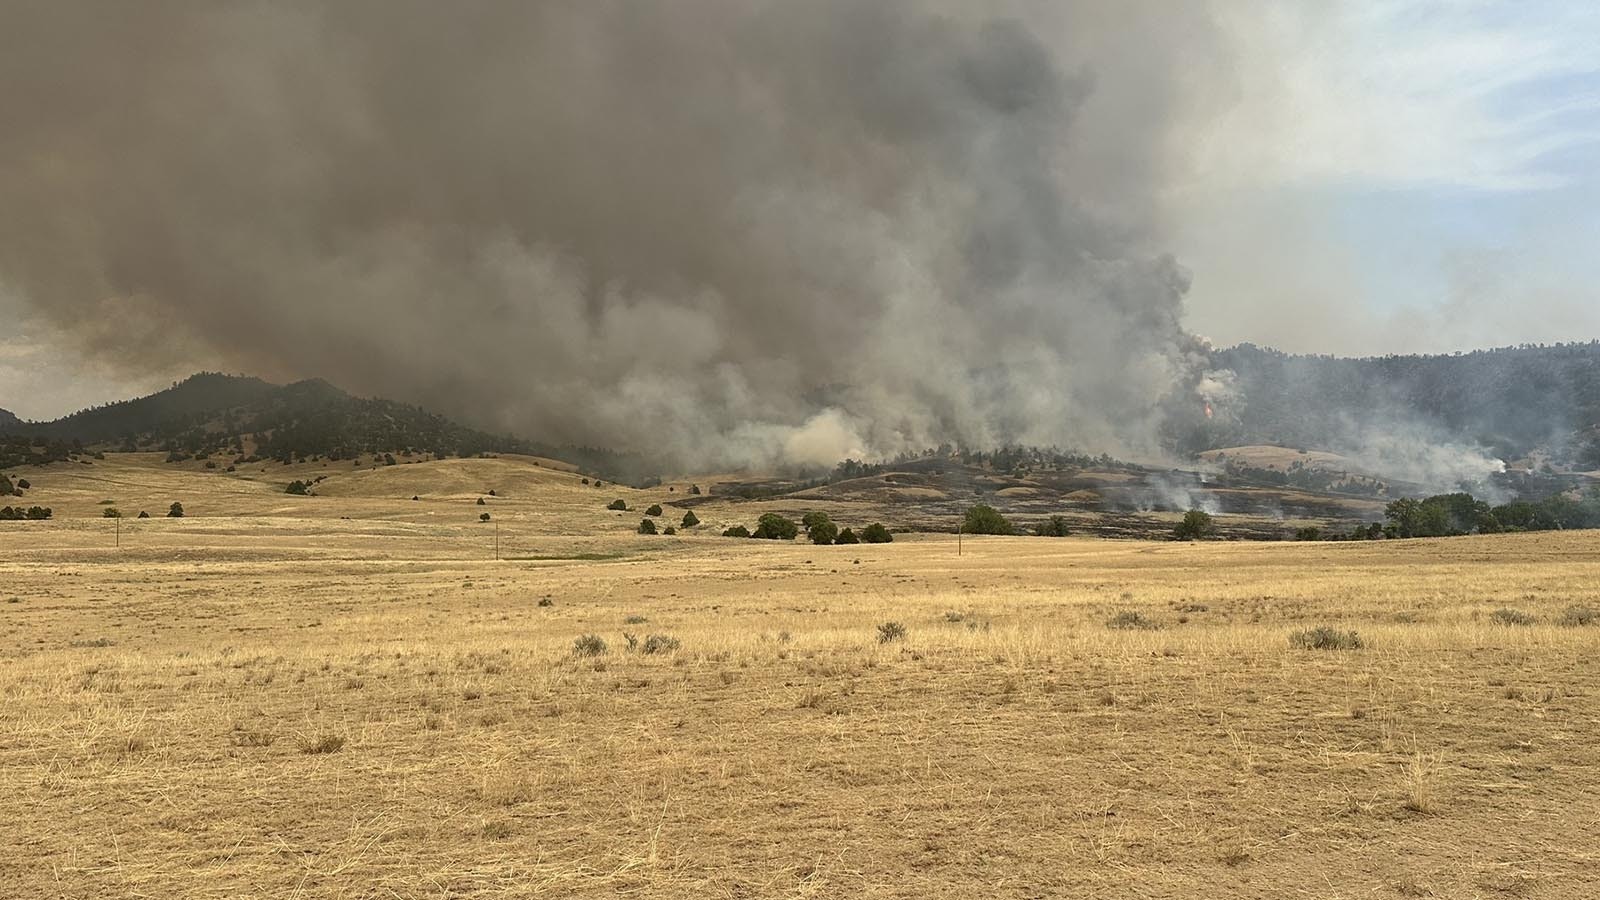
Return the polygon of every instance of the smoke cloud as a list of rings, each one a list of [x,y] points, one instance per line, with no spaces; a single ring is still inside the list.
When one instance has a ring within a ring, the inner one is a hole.
[[[695,0],[688,2],[348,2],[329,4],[145,2],[12,5],[0,43],[0,280],[102,365],[161,372],[196,358],[279,379],[321,376],[357,392],[398,397],[531,437],[654,451],[683,466],[822,462],[954,442],[980,446],[1019,441],[1153,455],[1163,408],[1206,381],[1204,348],[1181,325],[1189,274],[1155,245],[1154,188],[1169,155],[1163,115],[1207,44],[1200,14],[1169,4],[1011,3]]]

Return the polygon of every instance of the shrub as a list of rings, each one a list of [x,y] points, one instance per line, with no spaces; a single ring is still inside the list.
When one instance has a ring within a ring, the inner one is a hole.
[[[818,523],[823,522],[830,521],[830,517],[826,513],[814,511],[805,513],[802,517],[801,523],[804,528],[808,530]]]
[[[1070,535],[1067,517],[1060,515],[1054,515],[1035,526],[1035,534],[1042,537],[1064,537]]]
[[[860,543],[860,538],[855,534],[853,530],[847,527],[840,531],[838,535],[834,538],[834,543],[840,545],[852,545]]]
[[[1309,650],[1358,650],[1366,646],[1355,630],[1345,631],[1325,626],[1312,629],[1293,632],[1289,637],[1290,647]]]
[[[1574,606],[1567,609],[1559,621],[1561,625],[1571,627],[1585,626],[1600,624],[1600,611],[1592,608]]]
[[[123,514],[117,509],[113,507],[103,509],[103,518],[112,519],[122,518]]]
[[[17,480],[15,487],[22,490],[26,490],[31,489],[32,485],[26,478]]]
[[[744,525],[734,525],[724,530],[722,536],[726,537],[741,538],[748,538],[752,536],[750,532]]]
[[[146,519],[150,518],[148,511],[142,511],[138,514],[137,518],[142,519]]]
[[[487,522],[491,521],[491,513],[485,512],[480,514],[479,518],[481,522]]]
[[[692,495],[699,495],[702,493],[701,488],[697,485],[691,485],[689,492]]]
[[[599,635],[587,634],[575,639],[573,647],[573,655],[583,657],[592,657],[604,654],[607,650],[607,644]]]
[[[815,545],[828,545],[834,542],[839,533],[838,526],[830,520],[825,517],[820,521],[816,522],[809,530],[809,537]]]
[[[646,638],[641,648],[642,653],[649,655],[675,652],[681,648],[680,640],[672,636],[657,634],[652,634]]]
[[[874,523],[865,527],[861,534],[861,540],[869,544],[880,544],[893,542],[893,536],[885,526],[880,523]]]
[[[611,502],[607,507],[608,510],[619,511],[626,511],[628,507],[624,499],[618,499]]]
[[[1106,627],[1117,630],[1159,630],[1160,624],[1145,617],[1140,613],[1135,611],[1121,611],[1107,621]]]
[[[676,527],[671,525],[667,525],[662,532],[665,535],[676,535],[677,531]]]
[[[903,623],[896,621],[888,621],[877,626],[878,643],[883,644],[902,639],[907,635],[907,629]]]
[[[286,489],[286,494],[297,495],[307,495],[309,486],[304,482],[300,480],[295,480],[288,485]]]
[[[47,520],[51,518],[53,514],[52,509],[37,506],[33,506],[28,509],[26,513],[26,518],[30,520]]]
[[[586,486],[590,484],[590,479],[585,477],[581,479],[582,485]]]
[[[652,519],[644,518],[638,527],[638,533],[642,535],[654,535],[658,533],[657,527],[655,523]]]
[[[663,515],[663,507],[659,504],[653,504],[646,510],[645,515],[655,517]]]
[[[760,539],[781,540],[793,540],[798,536],[799,526],[793,521],[781,515],[774,513],[768,513],[762,515],[758,520],[758,526],[753,536]]]
[[[1191,509],[1185,515],[1183,519],[1175,528],[1173,534],[1175,539],[1185,541],[1201,540],[1214,534],[1215,528],[1213,517],[1204,511],[1197,509]]]
[[[1322,540],[1322,532],[1320,528],[1315,526],[1309,526],[1295,530],[1295,540],[1305,542],[1314,542]]]
[[[1490,620],[1496,624],[1504,625],[1523,626],[1534,625],[1537,618],[1530,614],[1510,608],[1500,608],[1490,615]]]
[[[476,501],[476,505],[483,506],[487,505],[486,501],[483,497],[479,497]]]
[[[178,502],[173,502],[169,508],[167,516],[171,518],[179,518],[184,517],[185,513],[182,504]]]
[[[682,521],[682,527],[688,528],[698,526],[701,522],[691,509],[684,514]]]
[[[969,508],[965,514],[961,529],[965,534],[1004,535],[1015,534],[1014,526],[992,507],[980,504]]]

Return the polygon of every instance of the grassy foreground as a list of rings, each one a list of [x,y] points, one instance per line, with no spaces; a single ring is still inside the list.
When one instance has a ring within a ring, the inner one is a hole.
[[[1568,609],[1600,606],[1600,534],[1560,534],[1350,545],[1160,544],[1038,539],[968,539],[963,557],[942,537],[830,549],[698,537],[543,548],[511,561],[484,559],[482,531],[327,519],[143,521],[119,551],[100,522],[31,523],[0,534],[0,897],[1221,897],[1600,897],[1600,628]],[[1295,650],[1290,633],[1322,624],[1358,632],[1363,650]],[[608,645],[598,656],[575,655],[574,639],[592,633]],[[902,623],[904,637],[880,643],[878,625]],[[681,642],[645,654],[651,634]]]

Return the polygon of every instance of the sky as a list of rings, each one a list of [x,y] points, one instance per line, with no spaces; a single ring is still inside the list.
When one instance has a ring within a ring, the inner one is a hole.
[[[1184,60],[1171,101],[1101,119],[1119,125],[1144,111],[1149,119],[1127,127],[1161,132],[1159,157],[1129,175],[1151,183],[1138,198],[1142,239],[1171,253],[1191,277],[1183,325],[1221,346],[1250,341],[1294,352],[1370,355],[1600,338],[1600,166],[1600,3],[1403,0],[1345,3],[1220,0],[1207,6],[1193,46],[1167,48]],[[200,342],[182,341],[183,350],[136,366],[82,349],[134,328],[144,343],[183,329],[160,314],[127,315],[128,298],[109,298],[66,328],[4,270],[0,273],[0,405],[26,418],[53,418],[84,406],[157,390],[199,369],[232,371],[250,362]],[[1041,40],[1060,49],[1065,68],[1083,67],[1091,121],[1096,97],[1124,98],[1120,83],[1140,78],[1139,60],[1098,56],[1042,25]],[[1114,134],[1101,138],[1101,155],[1119,150]],[[259,372],[269,377],[325,373]],[[1096,202],[1115,207],[1115,193]]]

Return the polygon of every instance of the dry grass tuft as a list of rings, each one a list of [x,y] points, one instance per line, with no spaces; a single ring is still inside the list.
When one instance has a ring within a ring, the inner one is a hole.
[[[329,733],[319,735],[301,739],[298,744],[299,751],[303,754],[312,755],[338,753],[346,746],[346,738],[340,735]]]

